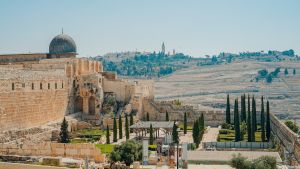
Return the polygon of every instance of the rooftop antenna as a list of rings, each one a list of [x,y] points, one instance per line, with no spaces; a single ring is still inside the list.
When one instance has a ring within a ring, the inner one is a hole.
[[[62,29],[62,35],[63,33],[63,27]]]

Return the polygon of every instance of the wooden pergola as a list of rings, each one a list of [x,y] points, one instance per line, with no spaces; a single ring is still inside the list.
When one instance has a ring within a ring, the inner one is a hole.
[[[129,127],[131,129],[135,132],[137,137],[139,138],[143,138],[147,133],[150,129],[150,125],[152,124],[153,131],[155,139],[156,137],[157,139],[160,135],[159,131],[162,130],[165,134],[166,135],[170,135],[172,134],[172,130],[173,128],[174,122],[170,121],[138,121],[140,122],[136,123]]]

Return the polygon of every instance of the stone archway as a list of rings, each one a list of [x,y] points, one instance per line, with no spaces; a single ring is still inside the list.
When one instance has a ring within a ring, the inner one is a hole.
[[[96,114],[95,109],[95,104],[96,100],[94,96],[91,96],[89,99],[89,114],[91,115],[95,115]]]
[[[75,100],[75,113],[79,112],[83,112],[83,98],[81,96],[77,96]]]

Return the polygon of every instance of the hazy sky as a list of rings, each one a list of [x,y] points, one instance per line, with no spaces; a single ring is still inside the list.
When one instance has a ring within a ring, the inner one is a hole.
[[[61,32],[61,28],[64,27],[64,33],[73,37],[77,45],[79,56],[90,56],[118,51],[160,51],[161,44],[164,40],[167,51],[176,50],[196,57],[214,54],[224,51],[229,52],[256,51],[272,49],[277,50],[294,49],[299,55],[300,51],[300,0],[193,0],[87,0],[0,0],[0,54],[9,53],[48,52],[48,46],[52,38]]]

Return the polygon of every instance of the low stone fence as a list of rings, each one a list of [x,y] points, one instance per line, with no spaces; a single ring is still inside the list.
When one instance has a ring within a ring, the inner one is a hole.
[[[268,149],[273,147],[273,144],[270,142],[205,142],[204,141],[203,146],[206,150],[208,148],[225,149],[229,149],[233,148],[238,149]]]
[[[102,154],[100,150],[94,146],[96,145],[84,143],[80,144],[73,144],[53,143],[47,142],[45,143],[38,144],[24,145],[23,145],[0,144],[0,155],[9,155],[30,156],[44,156],[65,157],[74,158],[85,159],[87,156],[89,159],[93,159],[96,162],[104,162],[105,158]]]

